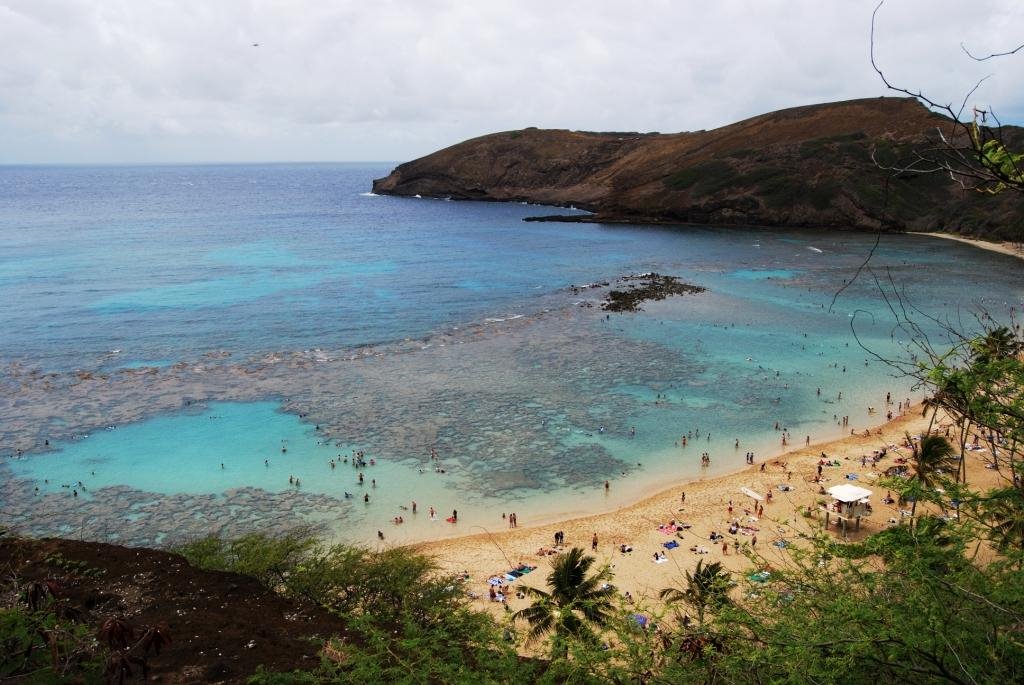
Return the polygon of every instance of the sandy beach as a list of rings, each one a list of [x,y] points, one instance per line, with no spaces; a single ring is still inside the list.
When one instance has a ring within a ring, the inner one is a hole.
[[[920,405],[882,426],[834,441],[795,448],[762,462],[728,475],[679,483],[632,505],[612,512],[530,527],[521,512],[522,527],[509,530],[507,522],[495,521],[489,532],[419,544],[417,549],[435,556],[444,571],[469,574],[467,589],[480,594],[479,605],[501,612],[501,604],[488,601],[489,578],[525,563],[538,569],[507,585],[508,607],[517,611],[529,602],[515,597],[515,587],[523,583],[543,588],[552,556],[538,552],[554,549],[554,533],[564,532],[564,550],[577,545],[612,567],[616,587],[638,599],[654,601],[661,588],[683,584],[685,570],[693,569],[699,560],[722,562],[731,571],[749,571],[751,562],[742,553],[743,547],[756,543],[756,550],[768,560],[781,559],[783,545],[820,526],[820,488],[849,482],[872,490],[873,513],[863,521],[859,532],[849,531],[849,539],[857,539],[887,527],[902,518],[898,506],[883,504],[887,490],[873,483],[902,456],[910,455],[903,445],[906,433],[916,435],[926,430],[929,420],[922,417]],[[995,480],[995,472],[985,469],[985,452],[968,452],[968,480],[976,485]],[[763,515],[758,518],[754,500],[740,490],[746,487],[765,497],[770,490],[773,501],[762,501]],[[814,481],[823,452],[836,466],[823,466],[820,484]],[[689,526],[678,532],[658,530],[673,521]],[[729,524],[735,519],[751,529],[729,534]],[[875,464],[870,458],[884,448],[888,453]],[[699,448],[681,458],[700,460]],[[654,553],[665,552],[666,562],[655,563]],[[714,544],[709,538],[713,531],[725,536]],[[671,539],[680,542],[674,550],[663,547]],[[621,545],[631,545],[633,552],[622,553]],[[692,547],[707,549],[707,553],[692,552]],[[829,527],[837,537],[841,532],[833,525]],[[802,514],[808,508],[814,513],[810,518]],[[596,551],[592,551],[594,536],[598,536]]]
[[[987,241],[948,233],[934,232],[908,232],[912,234],[927,236],[951,240],[972,245],[978,248],[1024,259],[1024,245],[1015,242],[1005,241]]]

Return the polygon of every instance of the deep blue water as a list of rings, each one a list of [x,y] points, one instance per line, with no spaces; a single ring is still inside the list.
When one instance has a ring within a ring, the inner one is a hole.
[[[0,289],[5,332],[0,342],[0,354],[55,367],[84,366],[111,350],[120,349],[126,360],[159,360],[219,349],[239,351],[350,346],[425,335],[446,322],[466,321],[595,274],[617,269],[627,237],[518,221],[536,209],[518,205],[456,204],[364,196],[373,177],[387,174],[388,165],[319,165],[0,168]]]
[[[328,457],[359,448],[381,458],[380,510],[346,506],[339,534],[367,535],[413,497],[483,518],[516,505],[542,518],[621,504],[667,481],[699,473],[695,454],[712,449],[716,471],[740,465],[743,449],[778,449],[774,421],[819,440],[840,434],[832,415],[851,414],[856,427],[879,421],[865,413],[886,389],[910,397],[911,385],[859,348],[849,326],[855,311],[862,342],[887,355],[898,354],[898,339],[874,281],[866,273],[827,308],[870,251],[875,236],[834,232],[524,223],[523,217],[552,210],[515,204],[466,203],[371,196],[370,181],[389,172],[390,164],[206,166],[0,167],[0,361],[9,384],[0,455],[24,444],[28,456],[9,462],[18,476],[55,488],[82,480],[93,489],[123,485],[155,495],[218,493],[248,485],[269,493],[290,491],[285,475],[300,475],[310,492],[338,498],[354,484],[325,470]],[[897,284],[910,302],[930,313],[964,314],[981,307],[1003,317],[1024,298],[1019,261],[941,239],[886,235],[871,259],[876,274]],[[236,361],[319,348],[337,355],[366,346],[422,339],[426,348],[441,334],[512,316],[537,323],[515,334],[461,340],[412,355],[374,356],[357,366],[293,371],[294,383],[262,379],[246,393],[239,375],[209,383],[176,367],[222,351]],[[609,317],[571,306],[579,298],[565,288],[647,270],[669,273],[709,288],[706,294],[647,304],[643,313]],[[49,425],[66,436],[115,423],[112,396],[129,391],[116,370],[155,367],[151,381],[131,376],[130,391],[175,409],[142,412],[149,420],[79,440],[57,439],[46,454],[39,443]],[[332,424],[338,444],[327,448],[308,424],[278,412],[288,393],[317,421]],[[100,395],[78,397],[73,370],[112,374]],[[177,395],[256,400],[181,413]],[[698,425],[716,439],[681,457],[674,440]],[[451,467],[444,480],[430,479],[427,447],[437,444]],[[46,389],[25,380],[25,367],[55,374]],[[594,501],[594,486],[619,476],[609,500]],[[437,534],[427,523],[401,529],[412,538]],[[292,446],[286,468],[276,448],[288,440]],[[337,397],[317,395],[324,383],[337,385]]]

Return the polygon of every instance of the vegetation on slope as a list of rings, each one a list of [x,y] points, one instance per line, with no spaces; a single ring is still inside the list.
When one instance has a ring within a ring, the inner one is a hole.
[[[944,230],[991,237],[1015,238],[1024,230],[1019,193],[1007,193],[995,198],[964,189],[949,173],[910,173],[924,150],[935,150],[940,131],[950,122],[910,98],[874,98],[795,108],[766,114],[713,130],[674,134],[591,133],[532,129],[481,136],[398,166],[388,177],[374,181],[374,193],[495,201],[525,201],[582,208],[596,213],[582,220],[632,223],[653,222],[898,230]],[[1024,140],[1021,129],[1003,126],[1000,139],[1015,150]],[[1013,166],[1014,157],[1001,148],[983,159],[991,166]]]

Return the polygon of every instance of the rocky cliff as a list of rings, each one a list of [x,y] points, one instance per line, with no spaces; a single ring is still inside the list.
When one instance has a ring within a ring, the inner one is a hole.
[[[373,182],[374,193],[489,201],[517,201],[582,208],[594,212],[581,220],[606,222],[669,223],[902,230],[935,230],[1013,239],[1024,232],[1024,206],[1018,193],[1005,193],[996,197],[965,191],[945,174],[891,175],[875,162],[906,163],[936,139],[936,130],[946,121],[910,98],[875,98],[793,108],[763,115],[713,130],[670,134],[600,133],[529,128],[477,137],[396,167],[388,177]],[[1008,127],[1005,132],[1012,140],[1023,141],[1022,129]]]

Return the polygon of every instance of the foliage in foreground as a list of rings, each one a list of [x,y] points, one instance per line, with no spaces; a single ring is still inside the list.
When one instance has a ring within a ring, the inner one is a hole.
[[[138,675],[144,680],[148,678],[150,657],[159,653],[172,639],[167,625],[138,626],[119,616],[108,616],[99,622],[69,600],[64,582],[73,582],[76,575],[92,574],[98,571],[58,557],[46,559],[46,566],[62,571],[46,580],[24,581],[11,567],[0,581],[0,596],[4,600],[0,607],[0,681],[35,683],[74,682],[124,682]]]
[[[440,574],[431,558],[406,549],[374,551],[346,545],[326,545],[303,532],[277,537],[256,534],[230,541],[214,538],[198,540],[176,550],[200,568],[247,573],[265,585],[295,600],[313,602],[345,619],[347,634],[326,640],[322,663],[310,673],[260,673],[252,681],[262,683],[350,681],[411,683],[420,682],[503,682],[532,676],[534,665],[517,657],[511,632],[496,623],[489,615],[471,610],[461,579]]]

